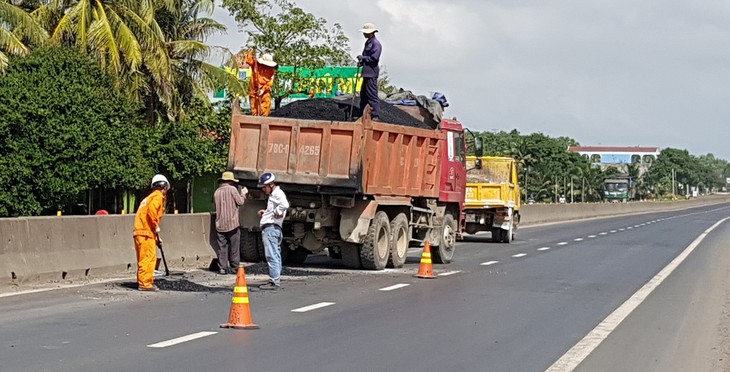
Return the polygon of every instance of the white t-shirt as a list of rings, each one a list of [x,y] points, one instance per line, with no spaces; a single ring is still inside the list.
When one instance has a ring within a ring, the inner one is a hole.
[[[268,198],[267,207],[260,221],[261,226],[272,223],[281,227],[283,223],[286,213],[289,207],[289,203],[284,192],[277,185]],[[276,217],[275,215],[278,215],[282,217]]]

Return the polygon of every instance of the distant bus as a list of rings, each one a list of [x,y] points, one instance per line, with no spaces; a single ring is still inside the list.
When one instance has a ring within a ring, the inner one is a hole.
[[[629,179],[606,179],[604,182],[604,200],[608,202],[626,202],[630,199],[631,195],[631,190],[630,183]]]

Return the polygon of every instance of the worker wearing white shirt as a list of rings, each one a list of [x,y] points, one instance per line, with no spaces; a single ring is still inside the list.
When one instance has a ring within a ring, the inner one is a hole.
[[[260,223],[265,255],[268,263],[270,280],[267,284],[260,286],[261,289],[268,289],[275,290],[280,287],[280,276],[282,267],[281,250],[281,245],[283,237],[282,230],[283,222],[289,207],[289,203],[284,192],[275,182],[275,176],[271,173],[265,173],[260,177],[258,185],[268,197],[267,208],[259,211]]]

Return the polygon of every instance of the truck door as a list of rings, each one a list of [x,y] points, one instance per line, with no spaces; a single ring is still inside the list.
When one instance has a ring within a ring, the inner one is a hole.
[[[463,209],[466,185],[466,163],[465,138],[462,132],[447,130],[447,150],[442,163],[442,185],[444,185],[441,191],[440,200],[447,202],[458,202]]]

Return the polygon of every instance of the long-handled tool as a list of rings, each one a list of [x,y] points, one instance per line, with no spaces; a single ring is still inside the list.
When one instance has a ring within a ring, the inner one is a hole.
[[[362,70],[362,64],[358,64],[358,68],[355,77],[355,81],[353,87],[353,91],[350,109],[349,115],[349,119],[352,120],[352,117],[354,106],[355,95],[359,78],[361,74]]]
[[[165,270],[165,276],[170,276],[174,275],[176,276],[185,274],[182,272],[173,272],[171,273],[168,267],[163,248],[161,240],[157,240],[157,246],[160,250],[161,256]]]

